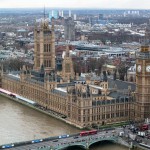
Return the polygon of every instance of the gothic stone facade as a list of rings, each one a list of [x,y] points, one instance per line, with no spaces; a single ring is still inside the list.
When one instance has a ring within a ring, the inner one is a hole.
[[[23,96],[36,102],[40,105],[54,111],[64,115],[67,117],[66,119],[75,125],[82,126],[80,127],[90,126],[94,124],[100,124],[98,125],[113,123],[117,122],[126,121],[133,119],[133,100],[132,95],[131,97],[130,93],[128,89],[126,93],[118,92],[115,87],[108,91],[108,82],[101,81],[99,85],[93,85],[92,82],[88,84],[76,83],[77,84],[71,83],[64,83],[60,84],[60,83],[54,81],[50,81],[47,77],[44,78],[44,82],[38,81],[32,79],[30,71],[24,68],[20,74],[20,78],[9,75],[2,75],[2,88],[18,94]],[[65,90],[59,90],[63,88]]]
[[[50,72],[50,71],[55,69],[55,41],[54,24],[50,29],[48,22],[45,21],[40,24],[40,28],[39,26],[35,26],[34,35],[34,68],[35,70],[39,70],[42,65],[44,65],[46,72]]]

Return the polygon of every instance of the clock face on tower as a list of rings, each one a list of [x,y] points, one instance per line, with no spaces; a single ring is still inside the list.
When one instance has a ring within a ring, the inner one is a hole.
[[[141,65],[138,65],[137,67],[137,71],[140,72],[141,72]]]
[[[146,72],[150,72],[150,65],[147,65],[146,68]]]

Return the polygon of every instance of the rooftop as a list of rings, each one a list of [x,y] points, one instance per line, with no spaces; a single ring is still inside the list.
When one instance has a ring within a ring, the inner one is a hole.
[[[89,87],[92,87],[98,89],[103,89],[103,88],[99,86],[93,85],[90,84]]]
[[[125,81],[117,80],[119,79],[115,80],[108,78],[109,88],[114,88],[115,84],[116,86],[116,88],[120,90],[130,89],[129,88],[130,86],[131,90],[132,91],[134,92],[136,88],[136,84],[134,83],[129,82]]]

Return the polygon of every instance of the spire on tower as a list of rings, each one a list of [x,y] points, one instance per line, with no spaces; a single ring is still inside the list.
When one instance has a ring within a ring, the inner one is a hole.
[[[69,57],[69,45],[66,45],[66,52],[65,56],[68,57]]]
[[[44,15],[43,13],[44,17],[44,22],[45,20],[45,4],[44,7],[44,13],[43,11]]]
[[[54,24],[54,20],[52,20],[51,25],[51,30],[54,31],[55,29]]]
[[[69,17],[71,17],[71,10],[69,10]]]
[[[36,30],[37,28],[37,24],[36,19],[35,17],[34,24]]]

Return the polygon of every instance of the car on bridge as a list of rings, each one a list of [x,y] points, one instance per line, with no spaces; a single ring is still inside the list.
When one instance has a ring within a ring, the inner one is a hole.
[[[53,142],[58,142],[58,140],[53,140]]]
[[[10,148],[14,147],[14,144],[10,144],[12,145],[4,145],[3,144],[2,149],[8,148]]]
[[[60,135],[59,138],[68,138],[70,136],[68,135]]]
[[[32,143],[38,143],[44,141],[41,139],[35,139],[37,140],[32,140]]]

